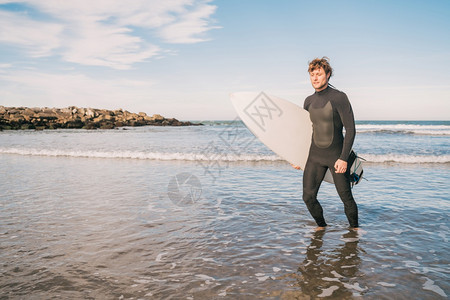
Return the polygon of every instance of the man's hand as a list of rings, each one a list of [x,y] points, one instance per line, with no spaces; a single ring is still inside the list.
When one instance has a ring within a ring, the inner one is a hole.
[[[334,166],[336,174],[337,173],[345,173],[347,169],[347,162],[343,160],[339,159],[338,159],[335,164]]]
[[[299,170],[301,169],[299,166],[292,164],[291,165],[294,169]]]

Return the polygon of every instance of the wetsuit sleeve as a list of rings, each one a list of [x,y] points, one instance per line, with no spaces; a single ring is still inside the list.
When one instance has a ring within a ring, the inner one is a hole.
[[[354,116],[352,108],[347,96],[344,94],[338,106],[338,112],[346,132],[343,143],[343,148],[341,154],[339,158],[342,160],[347,161],[352,148],[356,133],[355,126]]]
[[[303,108],[308,111],[309,111],[309,107],[310,103],[311,102],[310,97],[307,97],[304,102]]]

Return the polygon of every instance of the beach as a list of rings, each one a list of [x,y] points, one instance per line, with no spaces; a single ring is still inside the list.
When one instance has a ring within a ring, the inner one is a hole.
[[[450,204],[450,122],[358,121],[354,150],[365,159],[363,180],[352,190],[359,209],[361,229],[357,232],[349,229],[343,208],[333,185],[323,182],[318,198],[324,208],[328,229],[315,233],[315,225],[302,200],[302,172],[294,169],[257,141],[239,121],[201,121],[205,126],[167,127],[142,126],[105,130],[76,129],[0,131],[0,273],[0,299],[349,299],[446,299],[450,294],[449,245],[448,241]]]

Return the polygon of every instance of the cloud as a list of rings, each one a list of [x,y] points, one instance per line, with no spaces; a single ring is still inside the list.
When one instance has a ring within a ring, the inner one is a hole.
[[[131,35],[131,30],[124,27],[117,27],[107,26],[90,22],[79,22],[76,31],[71,33],[71,36],[65,38],[64,49],[62,53],[63,59],[67,61],[86,65],[105,66],[117,69],[128,69],[134,63],[143,61],[158,54],[161,51],[159,47],[145,41],[139,37]]]
[[[59,24],[32,20],[23,15],[5,11],[0,11],[0,43],[13,44],[22,48],[32,57],[39,57],[52,55],[54,50],[60,47],[60,35],[63,30],[63,26]]]
[[[207,5],[201,5],[197,10],[191,11],[183,15],[179,20],[168,25],[162,28],[160,32],[160,36],[165,40],[170,43],[195,43],[204,41],[208,40],[202,36],[209,30],[215,28],[221,28],[219,27],[211,27],[209,24],[209,17],[215,12],[216,8],[215,6]]]
[[[9,103],[14,103],[15,106],[51,106],[62,107],[74,105],[86,107],[109,108],[117,108],[133,102],[145,101],[151,93],[155,82],[151,80],[109,79],[104,79],[77,73],[66,74],[32,71],[22,71],[14,70],[5,74],[0,73],[0,83],[2,87],[0,90],[0,99]]]
[[[0,64],[0,72],[4,72],[5,69],[8,69],[12,67],[12,64],[5,63],[7,64]]]
[[[23,11],[17,11],[0,10],[0,43],[15,45],[26,49],[28,54],[34,57],[59,55],[63,60],[84,65],[104,66],[117,69],[129,69],[133,64],[163,55],[162,43],[196,43],[208,40],[207,32],[217,27],[211,25],[211,17],[217,8],[208,1],[194,0],[129,0],[125,1],[97,0],[84,0],[70,1],[46,0],[0,1],[0,3],[11,3],[20,2]]]

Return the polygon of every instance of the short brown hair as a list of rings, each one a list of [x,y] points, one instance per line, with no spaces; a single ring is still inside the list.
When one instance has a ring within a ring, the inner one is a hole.
[[[325,72],[325,73],[330,75],[330,77],[332,76],[333,72],[333,70],[329,62],[329,58],[327,57],[323,57],[321,58],[316,58],[310,62],[309,61],[309,66],[308,71],[309,73],[317,69],[322,68]]]

